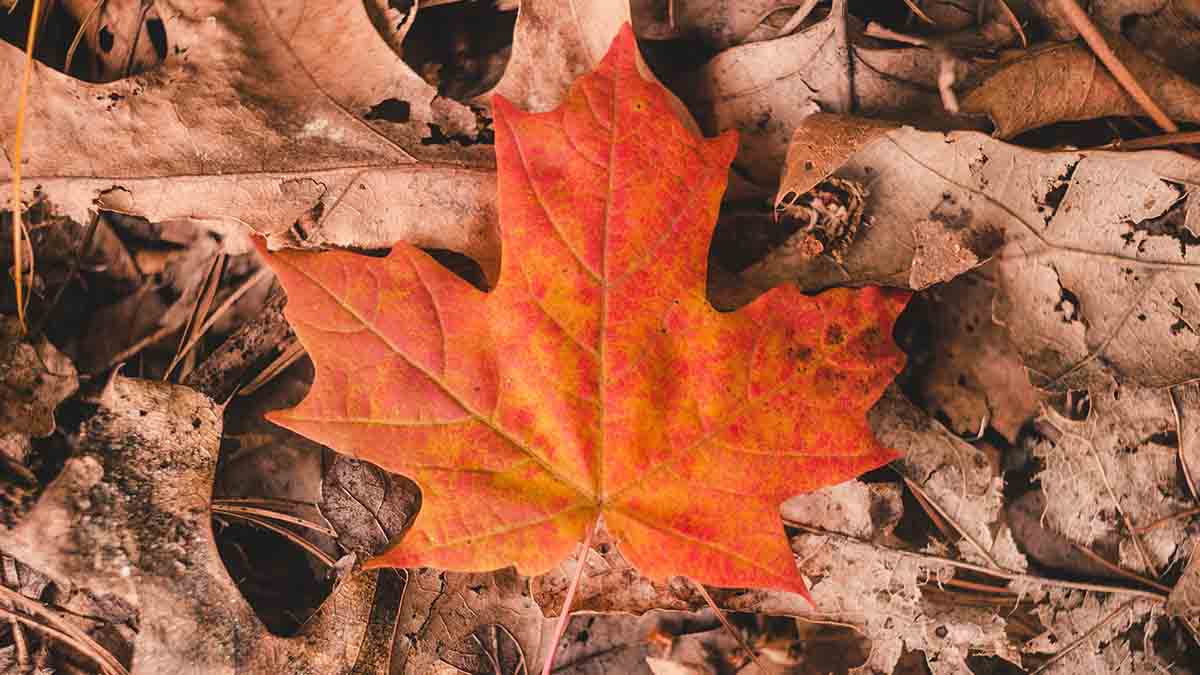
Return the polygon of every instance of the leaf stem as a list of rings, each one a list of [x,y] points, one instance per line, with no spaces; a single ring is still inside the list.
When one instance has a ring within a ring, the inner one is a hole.
[[[559,642],[564,632],[570,616],[570,610],[583,573],[593,536],[598,526],[598,521],[587,528],[580,552],[577,561],[577,569],[568,589],[560,615],[553,636],[553,640],[543,666],[542,675],[549,675],[552,670],[552,666]]]

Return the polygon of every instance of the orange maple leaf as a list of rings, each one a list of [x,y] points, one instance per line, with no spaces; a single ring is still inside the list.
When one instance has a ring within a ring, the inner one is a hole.
[[[627,25],[595,72],[575,82],[561,109],[528,115],[497,96],[495,118],[503,257],[498,284],[490,293],[479,292],[419,250],[402,242],[383,260],[341,252],[280,251],[266,257],[290,296],[286,314],[316,365],[316,380],[305,401],[269,419],[325,445],[413,478],[422,489],[423,506],[410,532],[371,565],[427,566],[460,571],[483,571],[514,565],[522,574],[541,574],[564,559],[601,517],[631,563],[652,579],[681,574],[714,586],[778,588],[807,593],[781,526],[778,506],[791,495],[847,480],[898,456],[878,443],[864,417],[905,359],[890,339],[893,322],[909,298],[904,291],[834,289],[810,298],[792,286],[773,289],[736,313],[718,313],[705,298],[707,251],[737,137],[697,138],[674,116],[666,90],[638,75],[635,39]]]

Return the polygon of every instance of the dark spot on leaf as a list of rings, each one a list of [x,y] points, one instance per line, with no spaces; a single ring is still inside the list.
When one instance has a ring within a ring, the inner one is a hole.
[[[825,343],[834,345],[841,344],[845,338],[843,329],[838,324],[830,324],[825,331]]]
[[[165,59],[167,55],[168,49],[166,31],[162,20],[158,18],[150,18],[146,23],[146,30],[152,45],[159,60]]]
[[[382,120],[397,123],[408,123],[411,113],[411,106],[409,102],[400,100],[395,98],[388,98],[371,107],[371,109],[366,113],[365,118],[369,120]]]

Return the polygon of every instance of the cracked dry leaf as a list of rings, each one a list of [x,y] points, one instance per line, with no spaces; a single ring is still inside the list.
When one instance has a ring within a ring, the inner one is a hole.
[[[832,175],[872,185],[864,220],[868,222],[838,265],[821,257],[793,271],[801,288],[816,289],[853,282],[906,286],[914,260],[915,229],[932,220],[970,240],[979,256],[991,257],[997,289],[992,318],[1004,326],[1034,385],[1049,390],[1104,388],[1111,382],[1148,387],[1168,387],[1200,378],[1200,240],[1192,231],[1200,174],[1200,162],[1172,152],[1119,153],[1098,151],[1044,152],[1022,149],[976,132],[922,132],[903,127],[866,144]]]
[[[443,97],[413,72],[375,31],[361,3],[317,2],[177,2],[161,0],[155,4],[163,18],[171,53],[157,69],[108,84],[87,84],[35,63],[27,114],[23,182],[27,202],[36,187],[58,213],[84,224],[95,205],[159,222],[180,218],[201,218],[247,224],[263,233],[276,233],[297,222],[292,237],[313,246],[333,245],[381,248],[403,239],[413,244],[464,251],[492,271],[496,264],[493,161],[488,146],[430,143],[434,125],[446,136],[479,137],[483,127],[480,112]],[[566,83],[595,65],[625,15],[604,1],[525,0],[516,27],[512,57],[498,90],[526,107],[549,107],[563,95]],[[20,82],[24,53],[0,41],[0,80]],[[407,104],[403,122],[366,118],[371,108],[388,100]],[[0,143],[12,143],[16,106],[0,111]],[[0,161],[0,185],[7,184],[13,167]],[[137,147],[137,154],[112,152],[112,147]]]
[[[1186,664],[1168,662],[1157,653],[1154,638],[1159,624],[1155,619],[1162,614],[1160,606],[1148,600],[1128,600],[1120,596],[1097,594],[1055,588],[1044,595],[1047,600],[1035,610],[1043,625],[1052,627],[1044,634],[1026,644],[1029,651],[1053,655],[1070,647],[1055,663],[1044,671],[1050,675],[1075,675],[1079,673],[1100,673],[1116,675],[1147,675],[1151,673],[1186,672],[1177,670]]]
[[[958,525],[965,536],[957,542],[959,557],[968,561],[1000,567],[1012,571],[1024,571],[1029,564],[1018,550],[1007,525],[998,525],[1003,505],[1003,481],[984,452],[957,437],[914,405],[892,385],[872,410],[869,418],[879,437],[895,447],[904,449],[903,475],[920,486],[949,519]]]
[[[1168,563],[1188,552],[1180,549],[1187,539],[1187,520],[1173,519],[1139,536],[1150,559],[1149,564],[1120,520],[1123,513],[1136,528],[1188,509],[1192,504],[1189,496],[1177,485],[1177,445],[1174,439],[1175,420],[1169,391],[1127,386],[1089,392],[1090,410],[1087,420],[1075,421],[1047,408],[1041,419],[1049,428],[1043,440],[1034,446],[1034,455],[1044,461],[1044,468],[1037,475],[1046,497],[1045,523],[1077,544],[1098,547],[1125,568],[1155,579]]]
[[[506,252],[500,281],[490,293],[480,292],[412,246],[400,244],[384,259],[339,252],[262,251],[291,297],[285,312],[318,369],[313,389],[302,404],[269,419],[341,451],[409,476],[423,488],[423,505],[410,533],[370,565],[426,566],[473,572],[515,565],[523,574],[543,573],[568,555],[600,516],[639,570],[656,579],[681,573],[709,585],[804,590],[778,522],[778,504],[791,495],[849,479],[896,456],[874,440],[864,414],[904,362],[890,331],[908,295],[881,289],[835,289],[811,298],[786,285],[736,312],[719,313],[704,299],[707,248],[737,139],[732,133],[710,140],[695,136],[674,116],[666,89],[641,77],[632,29],[625,28],[597,70],[576,82],[562,108],[548,113],[527,114],[496,98],[501,220]]]

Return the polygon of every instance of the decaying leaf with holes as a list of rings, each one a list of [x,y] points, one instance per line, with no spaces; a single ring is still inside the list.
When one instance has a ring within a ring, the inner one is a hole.
[[[414,479],[423,490],[423,506],[410,533],[372,564],[484,571],[514,564],[524,574],[544,573],[567,555],[600,517],[635,567],[652,579],[681,574],[710,585],[806,591],[781,528],[778,505],[791,495],[845,480],[897,457],[877,441],[864,416],[905,360],[891,339],[892,324],[908,299],[906,291],[835,289],[810,298],[789,285],[775,289],[735,313],[719,314],[705,300],[706,253],[737,137],[698,138],[674,116],[667,92],[641,76],[632,30],[625,27],[596,71],[576,82],[561,108],[544,114],[525,114],[500,97],[495,101],[503,257],[499,283],[489,294],[478,291],[408,244],[400,244],[383,260],[338,253],[280,252],[266,256],[290,295],[287,314],[318,369],[313,389],[302,404],[271,419],[313,439]]]

